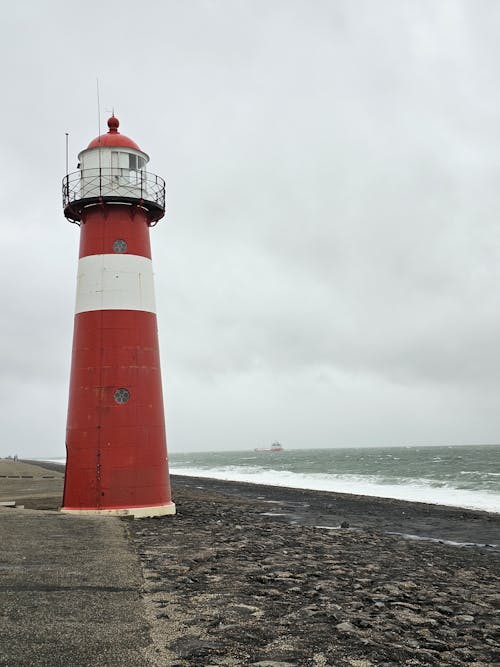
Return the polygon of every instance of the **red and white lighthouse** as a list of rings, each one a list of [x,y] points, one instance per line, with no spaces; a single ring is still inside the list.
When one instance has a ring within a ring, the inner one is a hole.
[[[149,229],[165,214],[165,185],[163,179],[145,170],[149,158],[136,143],[118,131],[119,121],[113,115],[108,121],[109,131],[93,140],[79,155],[78,171],[67,175],[63,181],[63,202],[65,217],[80,226],[80,245],[66,442],[67,458],[62,512],[76,513],[152,516],[176,513],[170,490]]]

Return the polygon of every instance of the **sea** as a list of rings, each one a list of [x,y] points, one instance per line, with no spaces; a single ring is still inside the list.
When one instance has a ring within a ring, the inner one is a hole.
[[[500,514],[500,445],[475,445],[471,446],[426,446],[338,448],[324,449],[286,449],[279,453],[260,453],[253,451],[223,451],[188,453],[172,453],[169,457],[170,472],[174,474],[257,483],[261,484],[390,498],[483,510]]]
[[[278,453],[256,452],[252,450],[173,453],[169,453],[169,465],[171,474],[248,482],[268,485],[317,490],[381,497],[483,510],[500,514],[500,445],[369,447],[317,449],[287,449]],[[64,463],[64,459],[53,458],[48,460]]]

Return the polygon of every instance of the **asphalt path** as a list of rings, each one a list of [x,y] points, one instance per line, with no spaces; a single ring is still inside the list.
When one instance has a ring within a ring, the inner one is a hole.
[[[31,666],[78,667],[101,665],[115,667],[148,665],[147,652],[151,642],[141,594],[142,578],[139,560],[130,548],[126,522],[107,517],[76,517],[54,512],[30,510],[0,509],[0,665],[7,667]]]

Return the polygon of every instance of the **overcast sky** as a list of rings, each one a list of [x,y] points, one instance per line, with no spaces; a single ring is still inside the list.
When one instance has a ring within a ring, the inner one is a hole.
[[[27,0],[2,6],[0,60],[2,64],[0,222],[2,327],[0,333],[1,455],[63,456],[79,233],[62,215],[60,182],[65,174],[65,131],[70,133],[70,172],[76,168],[76,156],[98,132],[96,77],[100,82],[102,128],[113,106],[123,131],[151,156],[150,170],[167,179],[168,214],[151,232],[155,274],[169,451],[248,449],[279,439],[289,448],[371,445],[499,443],[500,437],[500,2],[476,0],[183,0],[85,2]]]

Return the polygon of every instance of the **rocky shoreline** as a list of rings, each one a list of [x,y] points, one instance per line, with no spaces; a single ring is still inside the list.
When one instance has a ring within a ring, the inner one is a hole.
[[[14,468],[12,462],[4,462],[0,499],[15,500],[27,510],[2,509],[3,543],[11,535],[4,546],[3,597],[11,607],[0,626],[0,635],[10,640],[0,652],[0,664],[94,665],[106,645],[106,665],[153,665],[157,667],[398,667],[406,665],[470,665],[475,667],[500,666],[500,514],[374,498],[173,476],[172,483],[178,514],[172,517],[135,521],[97,517],[69,517],[56,512],[61,500],[63,466],[54,464],[38,470]],[[92,601],[92,611],[76,602],[83,591]],[[121,576],[116,566],[121,557],[126,565]],[[62,601],[74,611],[62,616]],[[119,578],[110,588],[110,573]],[[121,633],[128,627],[126,643]],[[47,572],[54,578],[47,586]]]
[[[500,552],[500,514],[464,508],[412,502],[386,498],[317,491],[221,480],[171,475],[175,489],[206,489],[226,496],[268,502],[268,511],[283,514],[290,523],[313,526],[338,526],[346,522],[352,527],[374,529],[381,532],[439,541],[445,541],[461,545],[476,545]]]
[[[416,541],[389,534],[351,518],[350,527],[317,528],[310,524],[319,518],[315,510],[303,522],[280,511],[276,500],[248,497],[260,490],[223,493],[218,481],[172,477],[178,514],[170,519],[150,519],[129,523],[132,545],[140,557],[144,578],[144,594],[159,664],[174,667],[231,666],[296,667],[353,667],[419,665],[500,665],[499,625],[500,590],[499,553],[490,547],[459,547],[432,541]],[[493,532],[498,528],[498,515],[479,514]],[[308,499],[317,498],[316,509],[324,503],[323,494],[307,492]],[[445,514],[454,509],[435,507],[435,511],[442,521]],[[333,505],[338,494],[326,494]],[[273,489],[271,493],[281,497],[284,490]]]

